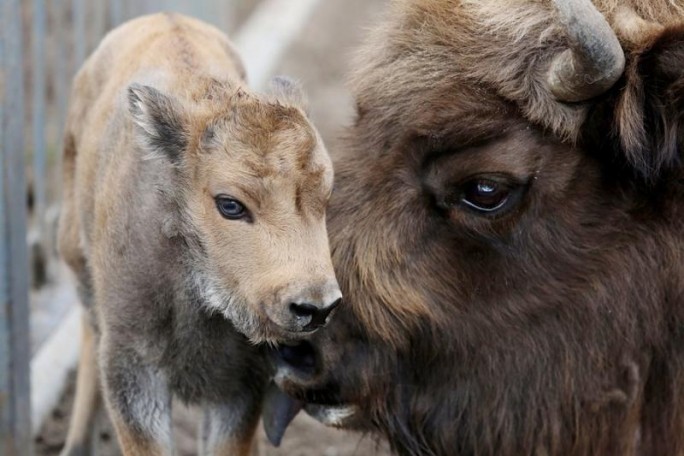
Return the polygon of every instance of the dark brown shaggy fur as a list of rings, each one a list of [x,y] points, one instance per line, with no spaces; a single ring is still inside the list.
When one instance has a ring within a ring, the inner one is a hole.
[[[280,382],[283,388],[312,402],[353,404],[358,410],[354,426],[383,434],[400,455],[684,455],[684,185],[681,150],[684,138],[684,7],[673,1],[596,1],[626,49],[626,74],[608,93],[584,103],[565,104],[555,101],[543,86],[544,65],[568,43],[550,2],[525,0],[407,0],[398,2],[384,26],[375,31],[360,57],[354,79],[358,116],[347,148],[336,159],[336,191],[328,214],[335,266],[347,302],[327,331],[314,340],[321,370],[313,379],[293,374]],[[524,190],[519,202],[504,214],[487,217],[450,202],[464,180],[480,175],[501,174],[522,182]]]

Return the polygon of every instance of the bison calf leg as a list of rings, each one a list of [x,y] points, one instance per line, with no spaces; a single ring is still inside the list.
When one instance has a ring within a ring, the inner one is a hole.
[[[102,355],[102,376],[106,403],[123,456],[164,456],[173,454],[171,431],[171,396],[166,379],[159,371],[148,365],[132,350],[107,344],[103,340]]]
[[[218,405],[212,404],[203,406],[203,417],[201,428],[200,450],[198,455],[205,456],[249,456],[256,453],[256,444],[254,437],[260,414],[260,402],[256,400],[247,400],[241,398],[234,403]]]
[[[96,336],[85,312],[82,321],[82,336],[81,351],[77,373],[76,393],[67,437],[65,445],[60,456],[86,456],[92,453],[93,422],[99,407],[100,401],[98,369],[96,355]]]

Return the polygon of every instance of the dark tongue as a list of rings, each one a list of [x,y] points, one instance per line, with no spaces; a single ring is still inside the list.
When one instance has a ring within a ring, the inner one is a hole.
[[[271,383],[265,396],[263,410],[263,421],[266,434],[269,440],[274,446],[278,447],[288,426],[294,418],[303,407],[304,403],[292,398],[284,393],[273,383]]]

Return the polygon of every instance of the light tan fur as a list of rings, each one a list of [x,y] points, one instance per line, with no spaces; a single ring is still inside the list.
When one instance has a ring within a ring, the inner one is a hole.
[[[80,445],[92,446],[92,435],[91,431],[92,423],[96,416],[101,400],[99,392],[99,379],[96,355],[96,344],[95,335],[91,325],[84,316],[82,323],[81,351],[78,366],[77,385],[77,393],[74,399],[74,407],[66,441],[66,447],[74,447]]]

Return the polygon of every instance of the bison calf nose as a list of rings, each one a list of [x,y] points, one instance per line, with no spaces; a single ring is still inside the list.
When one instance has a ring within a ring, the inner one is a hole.
[[[268,317],[278,330],[287,332],[285,338],[290,340],[307,336],[325,325],[332,316],[333,311],[341,302],[341,292],[336,282],[323,282],[325,283],[307,287],[297,286],[290,286],[276,294],[276,301],[264,307]]]
[[[321,306],[308,303],[291,303],[289,307],[291,312],[296,320],[301,324],[304,331],[312,331],[325,325],[327,318],[334,309],[338,306],[341,301],[341,297],[330,304]]]

